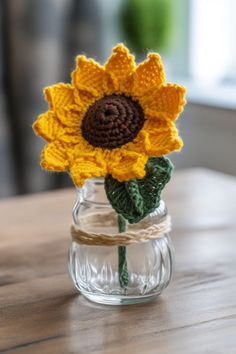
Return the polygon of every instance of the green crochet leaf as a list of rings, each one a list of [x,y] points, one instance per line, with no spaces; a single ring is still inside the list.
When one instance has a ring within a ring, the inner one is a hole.
[[[116,180],[109,174],[105,179],[105,188],[108,200],[117,213],[120,214],[131,223],[137,223],[150,213],[152,212],[159,206],[161,193],[166,184],[170,179],[173,166],[168,158],[162,157],[157,158],[155,157],[150,157],[146,165],[146,176],[142,179],[133,179],[126,182],[120,182]]]

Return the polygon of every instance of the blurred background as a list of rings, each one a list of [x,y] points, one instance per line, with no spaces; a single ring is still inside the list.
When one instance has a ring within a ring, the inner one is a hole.
[[[186,86],[188,103],[184,113],[178,121],[178,126],[185,143],[184,148],[180,154],[173,154],[171,158],[177,168],[204,167],[236,175],[236,40],[236,0],[230,0],[39,0],[0,0],[0,24],[1,28],[0,51],[0,197],[33,192],[63,187],[72,183],[66,174],[49,174],[39,168],[39,156],[44,142],[34,136],[31,127],[32,123],[40,113],[47,110],[47,105],[43,98],[42,88],[60,81],[69,82],[76,54],[82,53],[104,62],[110,54],[112,46],[122,40],[136,55],[137,61],[143,60],[148,51],[158,51],[161,55],[166,68],[167,81],[175,81]]]

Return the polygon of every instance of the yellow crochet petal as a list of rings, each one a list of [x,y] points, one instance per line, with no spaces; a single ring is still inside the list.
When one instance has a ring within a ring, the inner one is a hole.
[[[74,128],[75,132],[78,129],[81,124],[81,120],[82,120],[84,114],[82,110],[79,110],[78,106],[74,105],[73,106],[67,107],[63,109],[63,108],[60,109],[56,111],[56,114],[58,119],[61,123],[67,127]]]
[[[185,99],[185,92],[186,92],[185,88],[176,84],[167,84],[167,85],[152,89],[148,93],[144,95],[139,99],[144,110],[145,114],[158,115],[156,116],[168,118],[174,121],[183,110],[183,107],[186,102]]]
[[[76,132],[75,132],[70,131],[66,132],[60,136],[58,137],[58,141],[59,140],[65,143],[73,145],[76,145],[80,143],[81,137],[77,134],[76,133]]]
[[[139,96],[144,94],[144,92],[154,87],[157,87],[164,83],[165,80],[164,67],[161,61],[161,57],[157,54],[153,53],[150,53],[147,59],[143,62],[138,65],[133,76],[133,89],[132,89],[134,96]]]
[[[145,167],[148,157],[147,155],[139,153],[132,151],[125,151],[116,149],[116,151],[112,151],[110,156],[110,160],[108,166],[108,172],[116,179],[121,182],[126,181],[133,178],[143,178],[145,175]]]
[[[168,122],[164,127],[164,123],[160,128],[152,128],[150,127],[147,131],[149,135],[150,146],[147,150],[147,153],[151,156],[162,156],[166,154],[168,154],[174,151],[180,151],[183,145],[183,140],[179,137],[177,128],[176,127],[173,122]]]
[[[154,115],[150,116],[151,115],[146,115],[146,119],[143,127],[140,131],[137,136],[133,141],[128,143],[120,148],[124,151],[133,151],[142,154],[146,154],[151,145],[151,143],[149,137],[149,130],[151,130],[157,128],[162,130],[163,132],[170,129],[170,125],[173,124],[171,121]]]
[[[64,134],[64,129],[63,125],[59,122],[55,115],[52,111],[49,111],[45,113],[40,115],[33,125],[33,129],[36,135],[40,136],[49,142],[52,141],[62,134]]]
[[[154,129],[158,129],[163,132],[170,129],[174,124],[172,120],[168,118],[161,116],[163,115],[158,115],[158,113],[154,113],[152,114],[146,114],[144,125],[142,130],[144,131],[148,131]]]
[[[106,76],[105,69],[102,67],[92,59],[87,59],[84,55],[78,56],[76,62],[77,62],[77,66],[75,70],[72,74],[72,83],[78,90],[87,91],[95,97],[99,97],[103,95],[106,90]]]
[[[64,108],[67,106],[73,105],[74,103],[74,89],[71,85],[62,83],[58,83],[58,84],[51,86],[47,87],[44,89],[44,93],[45,97],[49,104],[50,108],[56,111],[57,109]]]
[[[87,142],[83,137],[82,134],[81,129],[80,127],[76,129],[72,128],[68,128],[63,132],[65,133],[58,138],[61,141],[70,145],[76,145],[75,150],[75,155],[78,151],[78,155],[81,151],[91,152],[90,151],[94,150],[94,147]]]
[[[90,106],[98,100],[91,92],[84,90],[80,89],[75,91],[75,100],[78,105],[79,106],[81,111],[85,113],[89,107]]]
[[[141,129],[136,138],[132,141],[126,144],[120,148],[123,152],[124,154],[125,152],[126,151],[131,152],[135,152],[141,154],[146,153],[146,151],[150,144],[149,143],[149,134],[143,129]]]
[[[76,104],[74,95],[75,89],[70,85],[61,83],[56,85],[48,87],[44,89],[44,93],[50,107],[55,113],[60,122],[65,125],[71,127],[80,125],[81,118],[82,112],[81,108]]]
[[[41,167],[47,170],[56,171],[64,171],[68,169],[69,165],[68,153],[67,152],[64,146],[59,141],[55,141],[46,145],[42,152],[41,157]]]
[[[150,147],[150,141],[148,132],[144,129],[142,129],[139,133],[137,137],[134,142],[136,147],[138,147],[133,151],[138,151],[138,149],[140,153],[147,152]]]
[[[103,154],[96,151],[94,151],[89,153],[81,153],[81,156],[76,158],[70,170],[71,175],[76,186],[82,187],[86,179],[96,177],[104,177],[107,173],[106,161],[103,157]]]
[[[118,44],[117,46],[113,48],[113,52],[107,63],[105,64],[105,68],[106,72],[110,75],[115,91],[119,92],[126,93],[126,89],[130,87],[130,80],[135,68],[135,61],[134,56],[130,54],[128,49],[122,44]]]

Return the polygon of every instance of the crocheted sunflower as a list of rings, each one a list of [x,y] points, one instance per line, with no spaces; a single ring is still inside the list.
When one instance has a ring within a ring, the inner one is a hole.
[[[159,55],[151,52],[145,61],[136,66],[134,57],[122,43],[114,47],[111,56],[103,67],[92,59],[88,59],[83,55],[76,58],[76,68],[72,75],[72,84],[59,83],[53,86],[47,87],[44,92],[49,105],[49,111],[39,116],[33,127],[36,134],[48,141],[41,155],[41,165],[45,170],[62,171],[69,171],[76,186],[82,186],[87,178],[98,177],[110,175],[116,180],[121,182],[136,178],[141,179],[145,177],[146,173],[145,167],[149,157],[159,157],[174,151],[179,151],[183,144],[174,122],[182,110],[185,103],[185,89],[177,84],[165,83],[164,68]]]

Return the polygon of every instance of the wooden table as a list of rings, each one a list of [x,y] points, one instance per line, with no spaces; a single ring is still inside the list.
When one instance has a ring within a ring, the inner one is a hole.
[[[75,291],[67,273],[67,252],[70,240],[69,229],[71,218],[71,210],[75,200],[75,190],[66,190],[9,199],[0,201],[0,353],[35,353],[124,354],[194,354],[192,353],[236,354],[236,179],[222,174],[206,170],[195,169],[176,172],[165,192],[165,198],[173,218],[174,228],[172,234],[176,252],[176,267],[174,276],[170,285],[158,300],[148,304],[116,307],[97,305],[87,301]]]

